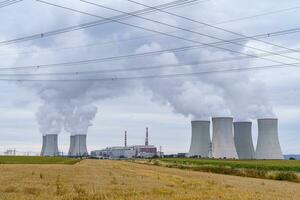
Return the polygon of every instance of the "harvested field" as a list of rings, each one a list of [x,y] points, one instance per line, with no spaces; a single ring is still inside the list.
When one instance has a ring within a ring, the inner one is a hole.
[[[300,184],[290,182],[258,179],[208,173],[138,164],[124,161],[94,160],[85,160],[73,165],[37,165],[23,165],[17,164],[0,165],[1,174],[0,179],[0,199],[17,199],[21,200],[26,199],[57,199],[68,200],[74,199],[79,200],[83,199],[90,200],[96,199],[103,200],[160,200],[165,199],[172,200],[231,199],[261,199],[265,200],[282,199],[298,199],[300,195]]]

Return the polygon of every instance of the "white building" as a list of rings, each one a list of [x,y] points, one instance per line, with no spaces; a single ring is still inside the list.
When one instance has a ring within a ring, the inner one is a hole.
[[[137,146],[119,147],[108,147],[104,149],[100,150],[96,150],[91,152],[91,156],[99,158],[115,159],[124,158],[149,158],[153,157],[157,155],[157,149],[155,146],[151,145],[146,146],[144,145],[135,145]]]
[[[127,133],[125,130],[125,137],[124,146],[109,147],[105,148],[106,149],[92,151],[91,154],[92,157],[103,158],[111,159],[128,158],[150,158],[158,155],[157,152],[157,148],[153,145],[149,145],[148,136],[148,128],[146,128],[146,132],[145,145],[141,145],[127,146]]]

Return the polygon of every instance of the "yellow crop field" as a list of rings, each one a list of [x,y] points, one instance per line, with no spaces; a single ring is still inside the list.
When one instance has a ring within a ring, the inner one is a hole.
[[[260,199],[264,200],[285,199],[299,199],[300,193],[300,184],[290,182],[259,179],[233,176],[200,172],[140,164],[123,161],[95,160],[85,160],[73,165],[51,164],[14,164],[0,165],[0,199],[6,200],[15,199],[22,200],[37,199],[46,200],[50,199],[73,200],[161,200],[165,199],[170,200],[210,200]]]

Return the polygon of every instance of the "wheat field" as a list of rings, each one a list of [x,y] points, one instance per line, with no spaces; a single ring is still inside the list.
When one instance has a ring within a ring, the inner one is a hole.
[[[258,179],[191,171],[139,164],[122,161],[96,160],[86,160],[72,165],[51,164],[53,165],[18,165],[14,164],[0,165],[0,200],[16,199],[21,200],[34,199],[49,200],[47,199],[76,200],[159,200],[165,199],[172,200],[210,200],[260,199],[264,200],[285,199],[299,199],[300,193],[300,184],[290,182]]]

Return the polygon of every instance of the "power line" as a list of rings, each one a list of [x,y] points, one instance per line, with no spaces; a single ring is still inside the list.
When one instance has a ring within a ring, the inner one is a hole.
[[[247,45],[242,44],[230,41],[231,40],[225,40],[221,38],[214,36],[206,34],[199,32],[194,31],[184,28],[166,23],[152,19],[128,13],[120,10],[105,6],[100,4],[87,1],[83,0],[81,0],[81,1],[86,3],[92,5],[106,9],[118,12],[125,14],[128,14],[147,21],[153,22],[158,24],[185,31],[191,33],[206,37],[217,40],[221,41],[228,42],[235,45],[245,47],[256,50],[261,51],[267,53],[272,53],[276,55],[276,54],[270,51],[264,50],[260,48],[254,47]],[[285,58],[292,59],[300,61],[300,58],[296,58],[283,55],[277,55]],[[118,21],[119,20],[114,20],[118,23],[123,24],[129,26],[133,25],[131,24],[130,24]],[[46,1],[38,0],[36,1],[44,2]],[[215,48],[219,48],[220,47],[212,46]],[[270,61],[272,61],[270,59],[267,60]],[[53,4],[51,5],[55,5],[57,4]],[[274,62],[274,60],[273,59],[272,62]],[[221,29],[223,28],[218,28]],[[230,32],[232,31],[227,31]]]
[[[187,73],[167,74],[155,75],[141,76],[121,77],[99,78],[77,79],[16,79],[4,78],[0,78],[0,81],[6,81],[27,82],[86,82],[93,81],[91,82],[112,81],[122,81],[129,80],[150,79],[160,79],[173,78],[177,78],[189,76],[193,76],[204,75],[220,73],[242,72],[247,71],[264,70],[271,69],[276,69],[292,67],[300,67],[299,65],[300,63],[291,63],[287,64],[283,64],[271,65],[256,67],[238,68],[234,68],[215,70],[197,72]]]
[[[97,46],[101,46],[108,45],[114,43],[119,43],[124,42],[141,39],[148,37],[152,37],[159,34],[153,34],[146,36],[142,36],[133,38],[115,41],[110,41],[98,43],[92,43],[84,45],[73,46],[58,48],[53,48],[45,50],[43,51],[56,51],[73,49],[90,47]],[[294,28],[290,29],[272,32],[249,36],[249,37],[254,38],[260,39],[263,38],[267,38],[285,35],[290,34],[292,34],[300,32],[300,28]],[[17,55],[30,54],[39,53],[42,51],[40,50],[38,51],[27,51],[15,53],[6,53],[0,54],[0,56]],[[247,38],[237,38],[229,41],[237,42],[241,42],[247,40]],[[229,43],[227,42],[215,42],[210,44],[219,45],[224,45]]]
[[[50,31],[31,35],[13,39],[2,41],[0,41],[0,46],[3,45],[8,45],[17,43],[22,42],[39,39],[52,36],[83,29],[106,24],[111,22],[112,21],[100,19],[102,20],[98,20],[73,26],[63,28]],[[196,0],[178,0],[171,2],[157,6],[161,9],[167,9],[179,7],[183,6],[190,3],[194,2]],[[156,11],[152,9],[142,9],[137,11],[131,12],[137,15],[148,14]],[[127,15],[119,15],[112,18],[122,20],[129,18],[131,17]]]
[[[207,46],[205,45],[199,44],[201,45],[194,45],[175,48],[166,49],[157,51],[151,51],[142,53],[130,54],[120,55],[118,56],[106,57],[91,59],[75,61],[67,62],[54,63],[44,64],[30,65],[26,66],[10,67],[4,67],[0,68],[0,71],[15,71],[20,70],[35,69],[39,69],[55,67],[64,66],[64,67],[68,66],[81,65],[95,63],[101,63],[106,62],[126,59],[133,58],[139,58],[149,56],[151,56],[163,53],[172,52],[172,53],[179,52],[183,52],[189,50],[193,50],[205,47]],[[207,62],[201,62],[204,64],[216,62],[236,60],[237,59],[248,59],[252,57],[247,56],[243,56],[230,58],[211,60]],[[255,58],[260,58],[270,56],[274,55],[273,54],[265,53],[263,54],[257,54]],[[290,51],[279,51],[275,53],[278,54],[283,54],[290,53]],[[214,43],[209,43],[212,45],[218,45],[222,42],[216,42]],[[274,34],[282,34],[282,32],[274,32]],[[259,36],[263,36],[262,33],[261,35],[257,35]]]
[[[40,69],[53,67],[66,66],[72,66],[81,64],[81,65],[85,64],[96,63],[111,61],[119,60],[123,59],[141,57],[154,55],[169,52],[182,52],[184,51],[197,49],[202,48],[207,46],[205,45],[199,44],[201,45],[195,45],[187,46],[176,48],[166,49],[157,51],[153,51],[135,54],[131,54],[109,57],[99,58],[84,60],[69,62],[54,63],[46,64],[41,64],[25,66],[11,67],[4,67],[0,68],[0,71],[12,71],[19,70],[36,69]],[[260,34],[252,37],[260,37],[258,38],[276,36],[289,33],[293,33],[297,31],[300,31],[300,27],[299,29],[294,29],[264,34]],[[274,54],[265,53],[263,54],[258,54],[257,53],[256,58],[264,57],[273,55]],[[279,51],[275,53],[278,54],[283,54],[290,53],[290,51]],[[217,45],[226,44],[223,42],[216,42],[212,43],[209,44],[213,45]],[[241,59],[246,59],[252,57],[246,56],[242,56]],[[233,40],[234,41],[240,41],[244,39],[242,38]],[[225,61],[229,61],[230,59],[224,59]],[[231,60],[235,60],[236,59],[231,59]]]
[[[276,10],[271,11],[243,17],[226,20],[215,23],[212,25],[217,25],[231,23],[239,21],[247,20],[259,17],[277,14],[280,13],[286,12],[299,9],[300,7],[300,6],[294,6],[296,7],[292,7]],[[136,37],[128,39],[116,41],[110,41],[102,43],[95,44],[91,44],[75,46],[58,48],[54,48],[45,50],[45,51],[49,51],[53,50],[57,51],[58,50],[64,50],[87,47],[95,46],[100,45],[105,45],[114,43],[119,42],[117,43],[141,39],[146,38],[148,38],[160,35],[161,34],[148,34],[150,35]],[[38,50],[40,51],[30,51],[15,53],[8,53],[0,54],[0,56],[12,55],[27,54],[39,53],[42,51]],[[31,38],[34,39],[38,39],[46,37],[48,32],[44,33],[35,34],[31,36],[27,36],[29,41],[32,36],[37,36],[37,38]],[[86,28],[89,28],[94,26],[101,25],[94,23],[97,21],[88,24],[92,25],[90,26],[86,26]],[[68,28],[64,28],[69,31],[67,32],[75,31],[77,30],[70,27],[66,27]],[[181,32],[181,30],[177,30],[168,32],[166,33],[172,33]],[[84,28],[86,24],[81,24],[77,26],[80,27]],[[190,29],[192,30],[196,29],[201,28],[199,25],[198,27],[192,28]],[[288,33],[286,34],[296,33],[300,30],[296,30],[296,31]],[[179,6],[168,8],[166,9],[178,8]],[[49,31],[52,32],[60,32],[57,30],[53,30],[55,31]],[[270,34],[270,37],[273,36],[273,34]],[[13,40],[20,40],[17,38]],[[5,40],[1,42],[5,43]],[[180,7],[184,6],[186,5],[180,5],[182,6]],[[44,37],[39,36],[44,35]],[[28,40],[23,40],[26,41]]]
[[[163,10],[159,9],[160,8],[155,8],[151,6],[145,4],[132,0],[126,0],[128,1],[138,5],[141,5],[148,8],[152,8],[163,13],[183,19],[206,26],[212,28],[219,30],[239,36],[244,37],[248,39],[252,39],[256,41],[270,45],[281,48],[287,50],[293,51],[294,52],[299,53],[299,52],[294,50],[294,49],[289,48],[276,44],[264,41],[248,36],[223,28],[213,25],[197,20],[180,15]],[[80,1],[87,2],[89,1],[82,0]]]
[[[46,1],[36,0],[37,1],[46,4],[56,7],[61,8],[75,12],[103,19],[106,19],[116,23],[128,26],[135,28],[144,30],[155,33],[159,33],[166,36],[175,38],[186,41],[200,44],[215,48],[223,50],[234,53],[243,54],[241,55],[246,55],[253,58],[257,58],[257,56],[255,55],[244,53],[230,49],[226,48],[219,47],[214,45],[210,45],[209,43],[204,43],[194,40],[189,39],[184,37],[177,36],[151,29],[124,22],[110,18],[108,18],[100,16],[82,11],[67,7],[51,3]],[[278,61],[276,61],[272,59],[262,58],[261,56],[260,60],[261,59],[277,63],[282,64],[286,64],[286,63]]]
[[[0,76],[67,76],[71,75],[75,76],[86,75],[91,75],[108,73],[121,72],[137,71],[146,70],[150,70],[166,68],[176,68],[190,66],[188,67],[206,64],[212,64],[231,61],[238,60],[249,59],[249,57],[243,56],[239,56],[237,57],[231,57],[218,59],[204,60],[199,62],[199,61],[185,63],[173,64],[154,65],[148,66],[138,67],[124,68],[108,69],[98,70],[82,71],[68,72],[40,73],[25,73],[19,74],[13,73],[6,74],[0,73]],[[271,56],[268,54],[259,54],[259,56]],[[280,53],[290,53],[290,51],[280,51]],[[300,63],[292,63],[295,64],[300,64]]]
[[[20,2],[24,0],[6,0],[1,2],[0,3],[0,8],[6,7]]]

